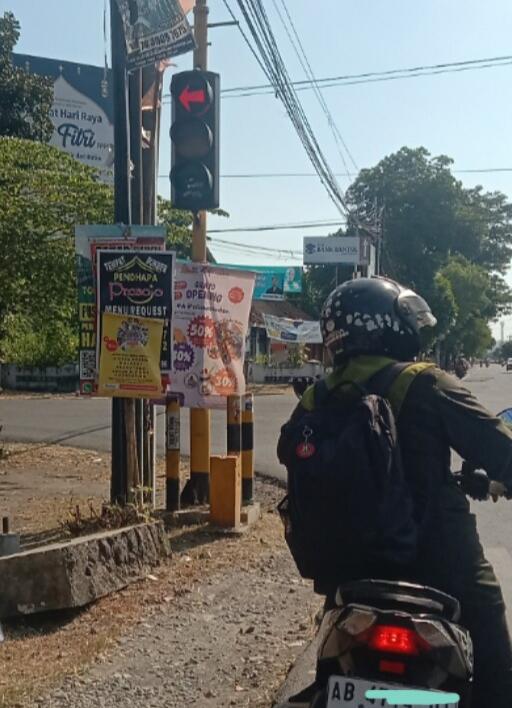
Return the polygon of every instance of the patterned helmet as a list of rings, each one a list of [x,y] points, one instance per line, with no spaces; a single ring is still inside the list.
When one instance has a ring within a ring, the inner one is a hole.
[[[363,354],[388,355],[399,360],[411,360],[420,352],[420,330],[424,327],[433,327],[437,322],[425,300],[414,292],[389,279],[380,277],[353,279],[342,284],[329,295],[322,309],[321,318],[322,333],[325,346],[331,353],[335,365],[347,357]]]

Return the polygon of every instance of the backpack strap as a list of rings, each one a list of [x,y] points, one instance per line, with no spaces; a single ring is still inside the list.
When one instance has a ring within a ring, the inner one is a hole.
[[[404,402],[410,387],[417,376],[427,369],[433,368],[436,366],[429,362],[394,362],[379,371],[370,378],[366,385],[369,391],[388,399],[390,403],[396,418],[398,418],[401,407]]]
[[[313,392],[315,408],[317,406],[323,407],[326,404],[332,392],[329,388],[327,384],[326,378],[322,378],[314,383]]]
[[[411,364],[411,362],[394,362],[381,369],[371,376],[366,383],[365,386],[369,393],[373,393],[386,398],[395,381],[397,380],[401,373],[407,369]]]

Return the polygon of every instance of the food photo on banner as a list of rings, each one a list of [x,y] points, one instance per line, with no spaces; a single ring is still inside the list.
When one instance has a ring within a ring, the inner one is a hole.
[[[192,30],[179,0],[117,0],[123,24],[127,54],[127,68],[131,70],[151,65],[159,61],[192,51],[196,47]]]
[[[299,266],[255,266],[222,264],[222,267],[237,270],[242,270],[255,273],[256,277],[253,300],[284,300],[287,295],[301,293],[302,291],[302,281],[303,269]]]
[[[96,331],[97,326],[95,285],[96,279],[96,252],[98,248],[107,248],[111,250],[165,250],[165,228],[158,226],[132,226],[128,230],[123,226],[91,225],[76,225],[75,230],[75,245],[78,297],[79,341],[79,378],[81,395],[93,395],[97,373],[97,354]]]
[[[115,251],[100,249],[97,253],[97,280],[96,284],[98,333],[97,340],[98,355],[105,336],[101,328],[103,313],[121,314],[125,316],[160,319],[164,321],[161,345],[160,368],[164,377],[168,380],[172,366],[172,319],[175,253],[166,251]]]
[[[198,264],[179,263],[176,270],[174,320],[174,363],[170,391],[179,395],[182,405],[187,407],[210,408],[225,408],[227,396],[234,394],[241,395],[245,392],[244,361],[245,355],[245,345],[255,278],[254,273]]]
[[[99,363],[98,395],[110,397],[156,398],[162,395],[163,391],[160,364],[164,323],[163,319],[129,316],[105,312],[101,313],[102,329]]]

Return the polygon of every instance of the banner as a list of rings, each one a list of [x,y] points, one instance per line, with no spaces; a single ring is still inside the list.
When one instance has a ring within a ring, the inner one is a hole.
[[[49,77],[54,80],[53,91],[53,100],[49,115],[54,126],[54,130],[50,144],[71,155],[80,162],[98,170],[102,181],[108,184],[113,184],[114,144],[112,84],[111,71],[104,68],[76,63],[21,54],[13,54],[13,64],[29,73]]]
[[[91,226],[75,226],[75,243],[78,295],[79,345],[79,365],[80,395],[90,395],[94,393],[94,384],[97,372],[96,311],[96,299],[95,290],[96,270],[95,255],[98,248],[105,247],[118,250],[135,249],[163,250],[165,246],[165,231],[164,227],[146,226],[133,226],[128,229],[124,226],[89,225]]]
[[[304,264],[352,264],[357,265],[361,263],[361,239],[358,237],[331,236],[327,237],[304,237]]]
[[[104,312],[101,316],[101,326],[102,336],[100,349],[98,391],[99,396],[141,398],[159,398],[163,393],[160,369],[160,357],[164,323],[163,319],[132,317]]]
[[[103,334],[101,330],[101,316],[104,312],[138,317],[162,319],[164,323],[163,338],[161,342],[161,371],[170,372],[172,365],[172,329],[173,279],[175,254],[167,251],[128,251],[106,250],[102,248],[97,253],[97,289],[98,331],[99,342],[103,343]]]
[[[273,266],[223,265],[222,267],[239,270],[250,271],[256,273],[256,279],[253,298],[255,300],[284,300],[287,294],[302,293],[302,281],[303,269],[299,266]]]
[[[254,282],[254,274],[198,264],[179,264],[176,273],[174,321],[174,361],[171,388],[171,392],[179,393],[183,406],[205,408],[225,408],[227,396],[233,394],[242,395],[245,391],[244,365],[245,347]]]
[[[316,321],[293,320],[284,318],[280,318],[264,314],[265,327],[269,338],[275,340],[288,343],[311,344],[322,343],[323,339],[322,337],[320,323]]]
[[[131,70],[149,66],[161,60],[192,51],[196,47],[192,31],[179,0],[117,0],[118,7],[122,18],[127,50],[127,68]]]

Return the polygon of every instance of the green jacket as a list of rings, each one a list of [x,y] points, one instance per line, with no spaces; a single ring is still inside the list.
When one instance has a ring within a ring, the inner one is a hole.
[[[454,510],[469,512],[469,505],[464,494],[455,487],[451,473],[451,449],[455,450],[461,457],[477,468],[484,469],[492,479],[501,481],[512,489],[512,434],[502,422],[480,405],[473,395],[459,384],[458,380],[434,366],[420,362],[412,363],[399,375],[391,387],[388,396],[397,420],[398,433],[404,465],[415,503],[417,519],[426,537],[436,521],[440,504],[445,506],[447,495]],[[356,388],[348,384],[353,381],[363,384],[373,375],[393,361],[387,357],[359,356],[350,359],[345,366],[336,370],[327,377],[328,388],[337,390],[335,394],[345,401],[347,396],[358,396]],[[299,408],[313,410],[315,405],[313,386],[303,394]]]

